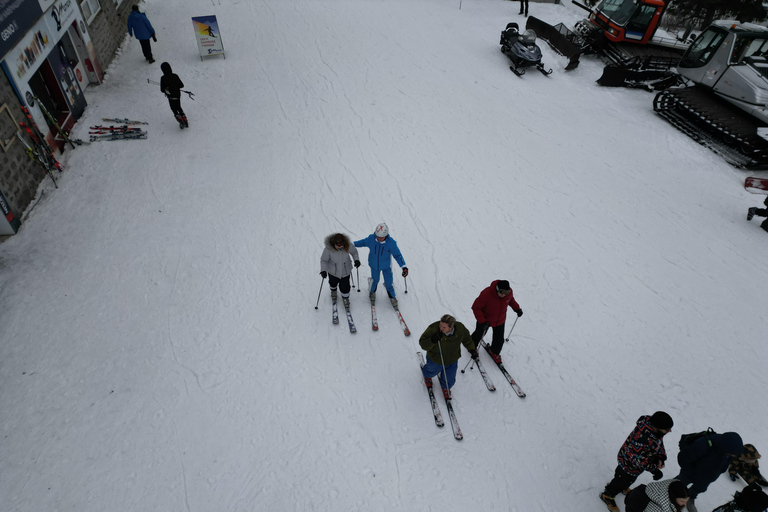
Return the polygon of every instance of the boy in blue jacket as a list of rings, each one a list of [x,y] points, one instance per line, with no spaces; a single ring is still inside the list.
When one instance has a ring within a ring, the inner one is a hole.
[[[155,31],[148,19],[145,13],[140,13],[137,5],[134,5],[129,15],[127,24],[129,36],[135,36],[139,41],[141,45],[143,54],[145,58],[150,64],[155,62],[151,50],[150,38],[157,42]]]
[[[391,268],[391,258],[394,257],[399,266],[402,267],[402,277],[408,276],[408,269],[395,240],[390,237],[388,227],[385,223],[381,223],[376,228],[374,233],[363,239],[354,242],[354,247],[365,247],[369,248],[368,264],[370,265],[372,281],[369,295],[371,303],[375,304],[375,294],[380,278],[380,272],[384,277],[384,284],[393,307],[397,309],[398,306],[393,285],[393,276]]]

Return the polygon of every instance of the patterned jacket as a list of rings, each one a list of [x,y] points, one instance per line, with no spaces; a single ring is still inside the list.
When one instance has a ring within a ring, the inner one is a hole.
[[[732,477],[741,476],[747,484],[757,483],[759,481],[764,481],[759,471],[759,465],[758,460],[762,457],[752,444],[744,444],[744,450],[741,456],[730,463],[728,472]]]
[[[662,437],[657,437],[651,424],[651,415],[640,416],[637,421],[636,426],[625,441],[618,453],[617,459],[620,467],[629,475],[638,476],[645,470],[652,472],[662,466],[667,457]]]

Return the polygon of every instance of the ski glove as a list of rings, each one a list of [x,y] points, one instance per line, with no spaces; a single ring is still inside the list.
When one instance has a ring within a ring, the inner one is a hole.
[[[469,352],[473,360],[477,361],[479,356],[478,357],[478,353],[476,349],[471,349],[473,350],[469,350]]]
[[[661,470],[657,469],[652,472],[653,478],[653,480],[657,481],[663,478],[663,474]]]
[[[323,278],[323,279],[327,278],[327,272],[323,270],[323,271],[320,272],[320,274]]]
[[[408,274],[408,269],[407,267],[403,267],[402,274],[403,277],[406,277]]]
[[[482,322],[479,327],[483,334],[485,334],[490,327],[490,323],[488,322]]]
[[[519,310],[515,310],[515,312],[519,318],[520,317],[523,315],[523,310],[521,309],[517,309]]]
[[[354,267],[356,268],[360,267],[361,264],[359,260],[355,260],[354,263]]]
[[[732,481],[736,481],[737,479],[737,475],[733,474],[729,474],[729,476],[731,480]]]
[[[440,331],[438,329],[438,332],[434,333],[430,338],[432,343],[437,344],[443,338],[444,334]]]
[[[153,34],[152,37],[153,41],[156,42],[157,42],[157,39],[155,34]]]

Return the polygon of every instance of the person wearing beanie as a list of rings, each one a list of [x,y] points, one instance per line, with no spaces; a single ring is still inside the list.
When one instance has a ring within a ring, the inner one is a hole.
[[[134,5],[131,12],[128,17],[127,25],[128,31],[130,37],[136,37],[140,42],[143,54],[146,60],[151,64],[155,62],[152,53],[150,38],[157,42],[156,33],[145,13],[140,13],[137,5]]]
[[[740,456],[743,452],[744,446],[740,435],[734,432],[728,432],[721,434],[711,434],[703,436],[688,444],[681,441],[679,445],[678,463],[680,467],[680,473],[674,478],[689,486],[690,499],[687,506],[689,512],[698,512],[694,501],[699,495],[707,490],[708,486],[727,470],[732,460]]]
[[[672,479],[662,481],[652,482],[646,485],[641,485],[632,490],[627,496],[625,500],[625,506],[626,512],[681,512],[685,507],[689,500],[689,495],[686,487],[682,482]]]
[[[369,292],[369,297],[372,305],[375,305],[375,293],[382,274],[384,278],[384,284],[393,307],[398,310],[398,304],[393,284],[393,276],[391,268],[391,260],[394,259],[402,269],[402,276],[406,277],[408,273],[408,268],[395,240],[389,234],[388,226],[384,223],[380,223],[375,229],[374,233],[363,239],[354,242],[354,247],[367,247],[369,251],[368,262],[371,274],[371,286]]]
[[[425,379],[425,383],[428,388],[432,387],[432,378],[438,374],[444,397],[448,401],[452,398],[450,390],[455,383],[458,364],[461,354],[461,345],[465,346],[473,359],[477,360],[478,355],[467,328],[461,322],[457,322],[453,316],[447,314],[442,316],[440,320],[429,325],[419,339],[420,347],[427,353],[426,362],[422,368],[422,372]]]
[[[663,441],[663,437],[672,430],[673,421],[669,414],[662,411],[658,411],[651,415],[644,415],[637,420],[636,425],[620,449],[617,456],[618,464],[614,473],[614,477],[606,486],[600,497],[612,512],[619,512],[615,499],[616,495],[620,492],[625,492],[644,471],[652,472],[654,480],[660,480],[663,476],[661,469],[664,468],[667,457]]]
[[[519,305],[515,300],[509,282],[505,280],[495,280],[486,288],[480,294],[473,303],[472,308],[476,321],[476,328],[472,335],[472,339],[476,346],[479,346],[488,329],[492,328],[492,341],[490,349],[490,354],[496,363],[501,363],[500,353],[504,343],[504,336],[507,306],[514,310],[518,317],[522,316],[523,312]]]
[[[341,289],[343,305],[348,310],[350,306],[349,297],[351,288],[350,283],[350,277],[353,267],[353,259],[355,268],[360,266],[358,251],[344,233],[333,233],[324,239],[324,249],[321,255],[320,264],[321,269],[320,273],[323,278],[329,277],[329,284],[332,301],[335,305],[337,298],[337,287]]]
[[[731,480],[736,481],[739,476],[749,485],[756,484],[764,487],[768,485],[768,481],[760,474],[758,460],[762,457],[752,444],[744,444],[744,449],[741,455],[730,463],[728,472]]]
[[[161,63],[161,69],[163,73],[160,82],[161,91],[165,94],[168,99],[170,108],[181,128],[189,127],[188,121],[186,115],[182,109],[180,101],[181,95],[181,90],[184,86],[178,75],[172,72],[172,68],[168,62]]]

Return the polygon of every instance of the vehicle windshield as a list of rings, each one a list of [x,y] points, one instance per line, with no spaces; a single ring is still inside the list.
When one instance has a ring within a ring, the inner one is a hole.
[[[604,14],[612,21],[621,26],[623,26],[632,16],[637,8],[637,5],[634,0],[604,0],[597,6],[596,10]]]
[[[731,64],[744,64],[747,58],[753,57],[753,60],[761,58],[768,58],[768,34],[761,33],[759,34],[741,34],[737,37],[731,57]]]

